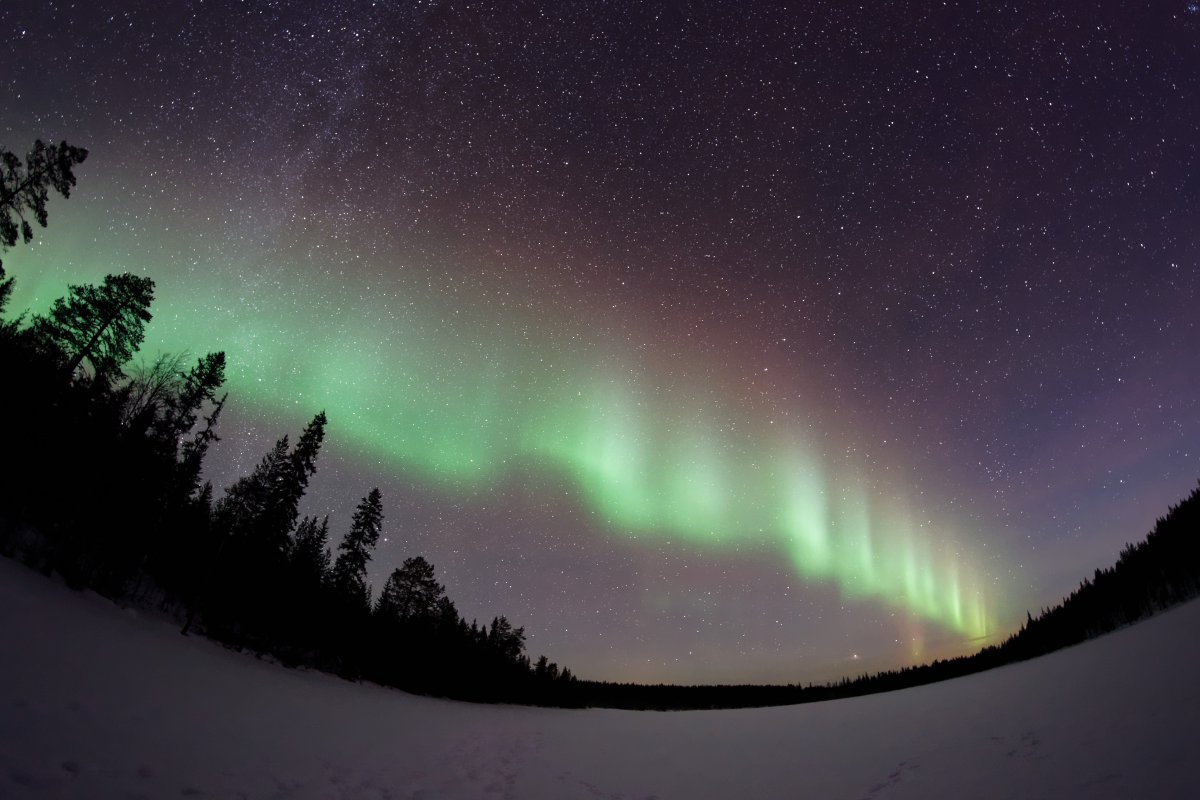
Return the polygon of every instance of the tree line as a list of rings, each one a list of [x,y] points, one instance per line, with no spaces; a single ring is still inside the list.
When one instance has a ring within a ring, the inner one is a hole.
[[[155,603],[178,615],[184,634],[197,630],[235,647],[273,656],[288,665],[303,665],[413,691],[471,700],[643,709],[731,708],[819,701],[898,689],[951,678],[1034,657],[1086,640],[1200,595],[1200,487],[1168,511],[1141,543],[1126,545],[1113,567],[1098,569],[1057,606],[1041,610],[1005,641],[970,655],[818,685],[678,686],[583,681],[542,656],[534,663],[525,653],[525,631],[498,615],[488,624],[466,623],[423,556],[406,558],[375,595],[366,574],[383,526],[383,502],[378,487],[366,492],[335,548],[327,517],[299,516],[300,503],[316,468],[328,421],[318,412],[294,442],[283,435],[249,474],[236,480],[216,499],[212,484],[202,481],[203,464],[225,405],[225,354],[215,351],[193,361],[175,353],[130,366],[151,316],[154,281],[130,274],[110,275],[99,285],[75,285],[43,315],[4,317],[14,282],[0,265],[0,367],[7,389],[0,393],[0,418],[8,423],[0,466],[0,552],[118,600]],[[38,142],[24,162],[0,148],[0,251],[33,237],[29,219],[46,226],[48,189],[68,195],[87,150]]]
[[[393,570],[377,595],[368,581],[368,569],[385,520],[380,489],[367,490],[341,537],[330,532],[329,518],[299,515],[300,504],[316,469],[328,419],[318,412],[293,442],[284,434],[251,471],[216,496],[212,484],[202,481],[203,465],[225,406],[225,353],[212,352],[191,361],[178,353],[133,365],[152,315],[154,281],[131,274],[108,275],[100,284],[74,285],[43,314],[4,316],[15,282],[0,266],[0,364],[7,390],[0,393],[0,418],[10,421],[0,465],[0,550],[68,581],[126,602],[154,602],[179,616],[183,633],[199,631],[229,645],[302,665],[415,691],[474,700],[531,702],[554,697],[558,686],[572,683],[571,672],[525,655],[525,631],[500,615],[487,624],[464,620],[427,559],[414,555]],[[33,238],[31,220],[45,226],[48,189],[67,195],[86,150],[38,142],[24,162],[0,149],[0,250]]]

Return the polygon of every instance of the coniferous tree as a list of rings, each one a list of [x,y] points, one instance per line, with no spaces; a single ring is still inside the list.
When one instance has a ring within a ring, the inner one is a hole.
[[[368,563],[381,532],[383,517],[381,495],[378,488],[374,488],[360,503],[353,516],[350,530],[339,545],[337,558],[332,570],[331,579],[334,590],[346,601],[366,609],[369,605],[369,591],[366,580]]]
[[[262,523],[264,535],[278,548],[286,550],[287,538],[295,527],[299,514],[299,504],[305,493],[310,479],[316,470],[316,462],[324,436],[324,431],[327,419],[323,411],[316,414],[302,433],[294,449],[289,453],[286,465],[281,465],[281,475],[274,481]]]
[[[434,605],[433,618],[440,631],[445,634],[453,633],[456,635],[464,632],[464,624],[453,601],[447,596],[443,594],[438,599]]]
[[[405,559],[403,566],[393,571],[380,594],[375,613],[384,618],[402,620],[421,619],[434,620],[438,615],[438,604],[444,597],[444,586],[436,582],[434,566],[420,556]]]
[[[326,580],[330,569],[331,555],[328,545],[328,516],[324,517],[319,523],[315,517],[307,516],[297,526],[291,551],[291,560],[293,571],[301,585],[311,591],[320,587]]]
[[[281,558],[286,555],[290,545],[290,536],[298,517],[298,507],[307,487],[309,479],[316,469],[316,461],[324,434],[326,415],[322,412],[316,415],[302,434],[295,448],[290,450],[287,434],[280,438],[250,476],[240,479],[231,486],[218,504],[216,512],[219,527],[236,536],[243,536],[252,542],[252,547],[263,554]]]
[[[236,540],[253,537],[269,505],[271,492],[284,478],[290,464],[288,435],[284,434],[263,458],[249,476],[242,477],[226,489],[225,495],[216,503],[214,510],[215,521],[220,531]]]
[[[282,601],[275,627],[276,640],[281,644],[279,655],[285,660],[324,666],[337,662],[334,658],[322,657],[323,650],[329,656],[332,630],[336,630],[341,623],[339,617],[340,608],[330,608],[328,581],[331,558],[328,543],[328,516],[321,519],[306,515],[296,526],[285,569],[273,583],[272,590],[281,594]],[[343,648],[345,643],[332,636],[334,644]]]
[[[519,659],[525,647],[524,627],[516,628],[503,616],[495,617],[487,634],[487,642],[490,647],[507,659],[514,660]]]
[[[214,401],[212,412],[204,416],[204,426],[181,445],[178,467],[179,485],[187,496],[194,496],[199,486],[199,480],[204,459],[211,444],[221,439],[214,431],[227,398],[227,394]],[[211,501],[211,484],[207,488]]]
[[[178,380],[172,385],[173,390],[163,399],[164,407],[156,432],[159,437],[174,446],[195,427],[198,416],[206,403],[215,403],[216,393],[224,383],[226,360],[224,352],[213,352],[199,358],[196,365],[186,373],[177,373]]]
[[[44,228],[47,224],[48,214],[46,206],[51,188],[67,199],[76,181],[73,168],[84,161],[89,153],[86,149],[72,146],[64,142],[48,145],[37,139],[23,162],[12,152],[0,147],[0,250],[13,246],[20,239],[29,244],[33,236],[31,218]],[[3,279],[3,266],[0,262],[0,279]]]
[[[284,577],[291,572],[290,549],[300,501],[315,469],[326,420],[323,411],[307,426],[295,449],[290,449],[288,435],[281,437],[252,473],[233,483],[214,508],[212,528],[216,536],[211,604],[205,615],[232,641],[272,650],[288,646],[295,633],[285,591],[279,591],[280,582],[295,587],[295,582]],[[207,441],[205,428],[190,445],[184,444],[183,457],[201,455]],[[205,382],[199,379],[195,384],[202,387]]]
[[[48,315],[33,318],[32,332],[37,339],[52,346],[60,352],[65,360],[65,372],[71,376],[85,359],[92,365],[96,380],[114,377],[134,353],[143,340],[145,326],[152,318],[149,308],[153,299],[154,282],[150,279],[126,274],[106,276],[102,285],[71,285],[67,297],[55,301]]]
[[[195,503],[202,461],[211,442],[217,439],[214,428],[223,400],[204,417],[205,426],[190,439],[182,439],[195,425],[201,404],[212,400],[224,377],[224,354],[216,353],[202,357],[191,371],[182,370],[185,355],[164,355],[134,371],[132,379],[114,395],[121,406],[122,443],[131,462],[122,470],[139,481],[141,495],[148,501],[136,505],[125,525],[129,537],[143,541],[131,543],[132,550],[141,553],[141,572],[170,573],[180,580],[183,573],[192,571],[186,551],[196,546],[201,519],[207,520],[208,505],[199,515]]]

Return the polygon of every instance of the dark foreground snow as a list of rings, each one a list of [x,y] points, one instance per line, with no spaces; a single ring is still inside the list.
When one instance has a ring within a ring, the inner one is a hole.
[[[1178,798],[1199,796],[1200,603],[1193,603],[1107,637],[1042,659],[946,683],[891,694],[800,706],[732,711],[664,713],[481,706],[423,698],[307,672],[291,671],[229,651],[91,595],[73,593],[0,558],[0,798],[498,798],[680,798]]]

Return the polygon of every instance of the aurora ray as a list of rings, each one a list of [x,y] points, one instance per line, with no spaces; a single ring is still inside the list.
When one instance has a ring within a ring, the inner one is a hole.
[[[919,522],[898,490],[847,458],[836,459],[809,444],[821,431],[763,426],[716,386],[678,376],[669,382],[578,323],[492,309],[476,298],[407,294],[400,284],[370,292],[310,276],[302,296],[317,298],[311,307],[280,300],[267,266],[245,264],[243,288],[233,306],[204,307],[195,298],[229,293],[215,282],[186,289],[163,283],[146,349],[182,350],[225,349],[231,360],[230,387],[234,394],[278,414],[301,416],[323,407],[351,445],[394,469],[455,492],[495,485],[522,464],[562,475],[612,534],[680,540],[713,554],[742,547],[776,551],[802,579],[835,584],[849,599],[879,601],[974,640],[995,632],[994,599],[984,593],[983,565],[949,526]],[[19,300],[43,305],[52,297],[56,283],[48,280]]]

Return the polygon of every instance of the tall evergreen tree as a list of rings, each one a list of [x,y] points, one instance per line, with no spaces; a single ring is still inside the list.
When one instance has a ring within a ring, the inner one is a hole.
[[[23,162],[12,152],[0,147],[0,250],[16,245],[18,238],[29,244],[33,236],[30,217],[44,228],[47,224],[48,214],[46,206],[51,188],[65,198],[69,197],[71,188],[77,183],[73,168],[84,161],[89,153],[86,149],[72,146],[64,142],[48,145],[37,139]],[[0,279],[3,279],[3,266],[0,262]]]
[[[199,358],[195,366],[186,373],[179,373],[174,391],[164,398],[164,412],[158,427],[158,436],[174,445],[195,427],[197,419],[205,403],[215,403],[216,393],[224,383],[226,360],[224,352],[213,352]]]
[[[505,616],[499,616],[494,619],[487,634],[487,642],[490,647],[508,659],[514,661],[520,658],[525,646],[525,635],[523,626],[515,629]]]
[[[289,468],[288,479],[280,486],[276,501],[279,517],[278,524],[289,533],[297,523],[299,503],[305,494],[310,479],[316,470],[316,463],[324,437],[327,420],[325,413],[321,410],[307,425],[289,456]]]
[[[294,449],[290,449],[287,434],[278,440],[270,453],[261,461],[252,474],[235,482],[218,504],[216,511],[219,528],[233,534],[240,534],[253,540],[253,547],[265,555],[284,557],[289,549],[291,533],[297,521],[299,504],[305,493],[310,477],[315,473],[317,456],[324,436],[325,413],[320,411],[306,427]]]
[[[324,517],[319,523],[315,517],[307,516],[297,526],[291,551],[291,561],[294,573],[301,582],[310,588],[320,586],[326,579],[330,569],[331,555],[328,545],[328,516]]]
[[[444,596],[444,586],[436,582],[434,567],[421,556],[405,559],[402,567],[395,569],[389,577],[380,595],[375,611],[381,618],[407,620],[416,618],[433,619],[438,609],[438,603]]]
[[[366,580],[367,565],[381,532],[383,517],[381,495],[378,488],[374,488],[360,503],[353,516],[350,530],[339,545],[337,558],[333,568],[331,578],[334,589],[341,597],[365,608],[369,605],[369,591]]]
[[[452,633],[457,635],[462,632],[465,624],[462,620],[453,601],[447,596],[443,594],[434,604],[433,614],[436,625],[440,628],[443,633]]]
[[[150,279],[126,273],[106,276],[102,285],[73,285],[69,287],[68,296],[55,301],[48,315],[35,317],[32,328],[37,338],[56,347],[66,360],[65,371],[71,375],[87,358],[97,379],[112,378],[136,351],[144,336],[144,327],[152,318],[149,308],[153,299],[154,282]]]
[[[180,448],[179,467],[178,472],[180,484],[188,495],[194,495],[198,487],[203,461],[211,444],[221,439],[214,431],[227,398],[227,394],[214,401],[214,406],[210,414],[204,416],[204,426],[190,439],[184,442]],[[211,495],[211,484],[207,489]]]
[[[281,481],[290,462],[288,457],[289,445],[286,433],[263,458],[249,476],[242,477],[226,489],[225,495],[217,502],[214,511],[215,520],[219,530],[236,538],[251,536],[267,509],[272,488]]]

